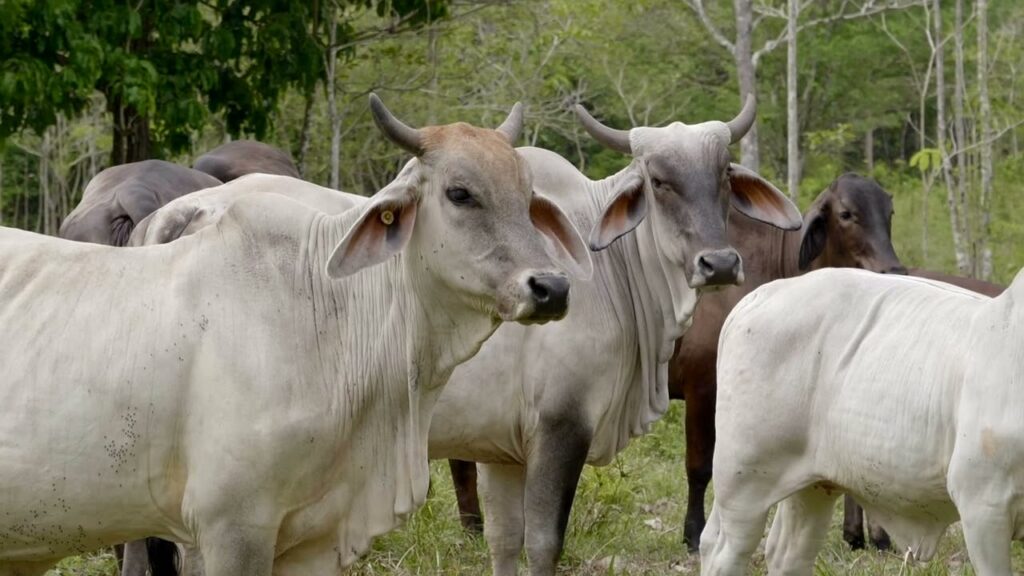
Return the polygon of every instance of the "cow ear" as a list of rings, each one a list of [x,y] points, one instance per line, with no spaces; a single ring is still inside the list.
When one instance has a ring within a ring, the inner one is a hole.
[[[806,271],[812,262],[821,255],[824,249],[827,237],[826,219],[820,208],[816,206],[808,213],[808,221],[802,235],[799,252],[798,266],[800,271]]]
[[[648,212],[647,200],[644,193],[645,183],[642,173],[638,170],[633,170],[624,178],[620,181],[610,201],[603,211],[599,220],[590,233],[589,242],[590,249],[594,251],[603,250],[615,240],[636,228],[643,220]]]
[[[327,264],[327,275],[332,278],[344,278],[365,268],[384,262],[403,250],[411,236],[417,211],[417,199],[412,186],[404,179],[400,179],[378,192],[332,253]]]
[[[555,203],[535,192],[532,198],[530,208],[530,217],[534,225],[541,233],[547,253],[570,273],[583,280],[589,280],[593,272],[591,256],[577,229]]]
[[[756,173],[738,164],[730,164],[728,171],[732,191],[731,204],[738,211],[754,219],[784,230],[798,230],[802,224],[802,217],[796,206],[776,187]]]

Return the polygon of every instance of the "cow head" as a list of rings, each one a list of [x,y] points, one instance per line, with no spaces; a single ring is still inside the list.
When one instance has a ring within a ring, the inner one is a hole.
[[[728,146],[742,138],[754,121],[756,109],[752,96],[737,117],[727,122],[713,121],[692,125],[676,122],[661,128],[637,127],[627,131],[609,128],[596,120],[580,105],[575,109],[586,131],[605,146],[633,156],[632,175],[620,180],[620,185],[591,236],[591,249],[601,250],[616,238],[636,227],[650,212],[654,213],[653,224],[659,246],[666,247],[667,260],[682,268],[691,288],[742,283],[743,278],[741,257],[725,238],[728,205],[755,219],[783,229],[796,230],[801,224],[799,211],[778,189],[752,171],[731,162]]]
[[[896,256],[891,240],[891,223],[893,212],[891,196],[874,181],[849,172],[841,176],[819,195],[806,214],[799,256],[800,271],[825,267],[853,267],[884,273],[906,274],[907,270]]]
[[[376,194],[331,256],[327,272],[334,277],[347,276],[404,251],[407,264],[415,269],[415,282],[429,282],[432,304],[466,306],[504,320],[531,323],[558,319],[566,315],[570,282],[563,269],[588,279],[592,269],[589,253],[574,226],[553,202],[533,192],[531,171],[512,146],[522,128],[522,109],[518,103],[503,124],[495,130],[477,128],[464,123],[416,129],[395,118],[375,95],[370,96],[371,107],[376,125],[393,142],[415,155],[393,182]]]

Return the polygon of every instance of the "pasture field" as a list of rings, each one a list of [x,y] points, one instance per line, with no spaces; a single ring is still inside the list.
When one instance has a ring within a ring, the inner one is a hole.
[[[602,468],[586,467],[578,492],[559,574],[587,576],[610,576],[699,575],[698,558],[685,554],[680,531],[685,510],[684,451],[681,403],[673,402],[672,408],[648,436],[634,441],[611,465]],[[433,462],[431,496],[405,527],[377,540],[372,552],[350,571],[353,576],[474,575],[490,573],[484,538],[466,535],[458,524],[454,493],[446,462]],[[841,538],[840,531],[840,507],[815,570],[817,576],[911,576],[973,575],[958,527],[951,528],[934,560],[927,564],[905,565],[901,554],[870,551],[850,552]],[[104,553],[68,559],[47,576],[114,576],[116,572],[112,555]],[[1024,546],[1014,543],[1014,574],[1024,575]],[[763,559],[759,552],[754,559],[752,575],[766,574]]]

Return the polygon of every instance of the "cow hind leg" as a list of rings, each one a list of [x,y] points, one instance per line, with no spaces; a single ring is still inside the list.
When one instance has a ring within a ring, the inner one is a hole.
[[[865,520],[869,539],[876,549],[883,551],[890,550],[892,546],[890,537],[883,527],[872,519],[870,515],[866,515]]]
[[[459,512],[460,521],[464,529],[472,533],[483,533],[483,519],[480,509],[477,488],[477,474],[476,463],[458,460],[448,460],[455,490]]]
[[[813,485],[800,491],[782,501],[775,516],[766,546],[766,557],[770,576],[812,576],[816,557],[826,537],[837,495]]]
[[[711,480],[715,439],[714,415],[715,411],[715,397],[714,374],[709,382],[703,381],[699,384],[689,387],[686,394],[685,432],[686,436],[686,466],[688,490],[687,510],[684,525],[684,540],[690,553],[697,553],[701,535],[705,525],[705,515],[704,502],[707,488]]]
[[[526,497],[526,546],[531,576],[553,576],[563,548],[565,535],[577,486],[589,450],[591,435],[588,429],[572,418],[563,417],[544,426],[536,437],[536,444],[530,456],[530,463],[527,470]]]
[[[484,534],[490,551],[494,576],[516,576],[518,561],[524,542],[524,497],[526,478],[526,471],[524,466],[516,464],[511,465],[485,464],[481,463],[478,468],[481,492],[487,514],[487,521],[484,525]]]
[[[701,576],[744,576],[750,558],[760,541],[763,534],[770,504],[766,502],[756,505],[741,505],[737,507],[723,508],[720,503],[727,500],[720,494],[716,494],[716,501],[712,508],[710,519],[701,536],[700,548],[701,568]]]
[[[120,574],[123,576],[146,576],[149,569],[150,561],[147,544],[146,540],[141,539],[132,541],[123,544],[123,555]]]

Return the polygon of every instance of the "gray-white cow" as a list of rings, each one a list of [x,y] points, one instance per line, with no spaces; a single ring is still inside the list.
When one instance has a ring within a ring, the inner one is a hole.
[[[635,436],[645,433],[668,407],[667,367],[675,342],[688,326],[698,298],[698,288],[742,281],[741,258],[725,239],[725,218],[730,204],[748,216],[789,230],[801,227],[801,214],[777,189],[754,173],[730,162],[728,146],[741,138],[754,121],[755,109],[752,98],[735,120],[619,131],[602,126],[581,108],[577,109],[586,128],[600,142],[634,157],[630,166],[602,181],[590,181],[558,154],[535,148],[520,149],[534,174],[534,189],[552,197],[581,230],[592,229],[590,244],[595,251],[593,281],[576,283],[568,317],[556,326],[503,326],[472,360],[457,368],[438,404],[430,433],[430,457],[478,461],[486,516],[485,531],[496,576],[513,576],[525,541],[531,575],[549,576],[555,572],[577,483],[584,463],[607,464]]]
[[[216,225],[169,244],[129,249],[80,244],[12,229],[0,230],[0,406],[0,576],[39,576],[62,557],[150,534],[202,547],[207,576],[282,576],[337,573],[367,549],[372,538],[389,530],[424,501],[428,480],[426,436],[434,403],[455,366],[472,356],[502,321],[545,322],[565,315],[570,281],[554,264],[588,273],[590,258],[576,231],[555,204],[532,192],[530,170],[511,146],[522,125],[518,107],[497,132],[461,124],[415,129],[398,122],[373,96],[373,116],[388,137],[416,154],[397,178],[366,205],[332,217],[275,194],[256,194],[234,203]]]
[[[980,576],[1011,575],[1010,543],[1024,535],[1024,273],[1001,295],[992,299],[943,282],[847,269],[825,269],[795,279],[772,282],[744,297],[728,317],[720,338],[714,467],[715,503],[700,542],[702,576],[744,575],[751,554],[761,541],[769,508],[781,500],[765,548],[769,575],[810,575],[832,519],[836,498],[849,493],[889,532],[897,546],[923,561],[932,557],[948,525],[960,519],[973,569]]]

